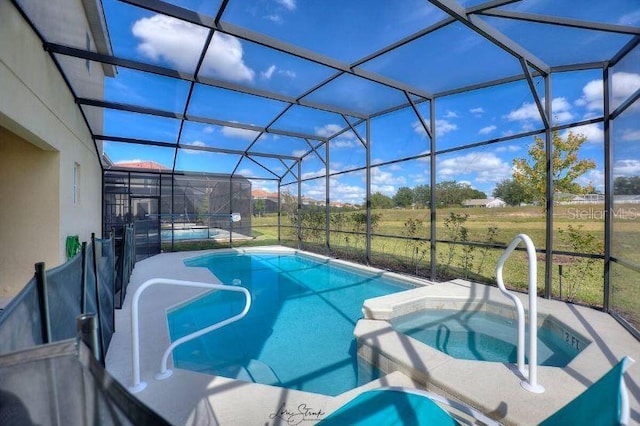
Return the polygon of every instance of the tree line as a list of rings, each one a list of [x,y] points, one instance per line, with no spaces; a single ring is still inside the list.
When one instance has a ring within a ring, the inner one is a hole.
[[[387,209],[396,207],[403,208],[411,207],[426,208],[430,208],[431,196],[431,187],[428,185],[419,185],[413,188],[405,187],[400,187],[393,197],[388,196],[379,192],[372,194],[371,199],[371,207],[375,209]],[[470,199],[487,198],[485,193],[473,188],[469,184],[453,181],[444,181],[436,184],[436,202],[438,207],[460,206],[466,200]]]

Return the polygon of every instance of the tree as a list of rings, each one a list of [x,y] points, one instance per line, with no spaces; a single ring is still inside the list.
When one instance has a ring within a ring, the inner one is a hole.
[[[482,198],[486,198],[486,194],[473,188],[468,183],[459,183],[456,181],[444,181],[436,184],[436,198],[438,205],[445,206],[461,205],[464,200]]]
[[[552,138],[553,153],[551,159],[553,188],[555,192],[562,192],[575,194],[584,193],[583,189],[575,180],[590,170],[594,169],[596,165],[594,161],[589,159],[578,159],[578,151],[588,138],[581,134],[574,134],[570,131],[564,140],[557,131],[553,131]],[[543,206],[546,206],[546,155],[544,138],[535,136],[533,145],[528,150],[529,158],[519,158],[512,160],[515,168],[513,175],[514,180],[525,188],[526,196]]]
[[[371,195],[371,209],[387,209],[393,207],[393,200],[389,197],[379,192],[377,192]]]
[[[523,203],[529,203],[533,201],[530,197],[527,196],[526,189],[523,185],[519,183],[514,179],[504,179],[497,184],[493,192],[493,197],[499,197],[509,205],[513,206],[517,206]]]
[[[636,195],[640,194],[640,176],[622,177],[623,176],[614,178],[613,184],[614,194],[619,195]]]
[[[424,206],[426,207],[430,206],[430,202],[431,192],[429,185],[417,185],[413,190],[414,198],[414,202],[420,206]]]
[[[265,207],[265,200],[263,199],[255,199],[254,202],[254,215],[260,215],[264,213]]]
[[[407,187],[400,187],[396,193],[393,198],[394,205],[401,207],[408,207],[412,205],[414,196],[413,190]]]

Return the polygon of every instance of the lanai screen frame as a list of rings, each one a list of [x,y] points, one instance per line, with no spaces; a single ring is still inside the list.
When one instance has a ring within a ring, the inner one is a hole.
[[[612,68],[640,44],[640,29],[635,27],[583,21],[575,19],[502,10],[494,8],[516,2],[513,0],[492,0],[465,9],[453,0],[428,0],[447,14],[446,18],[352,63],[345,63],[223,21],[223,15],[230,0],[223,0],[215,17],[208,17],[172,4],[147,0],[121,0],[131,5],[191,23],[207,29],[208,34],[194,73],[190,74],[173,69],[115,56],[108,46],[100,52],[63,45],[47,39],[46,34],[35,25],[21,5],[25,1],[11,0],[42,40],[44,48],[59,68],[80,108],[87,106],[172,118],[180,120],[180,129],[176,143],[114,136],[94,133],[85,114],[85,119],[96,143],[96,154],[101,167],[106,170],[98,145],[101,140],[171,148],[175,150],[171,175],[186,172],[176,170],[176,158],[181,147],[180,136],[185,122],[190,121],[258,132],[253,142],[245,150],[192,146],[187,149],[238,155],[240,159],[231,173],[231,179],[238,172],[242,159],[248,159],[267,171],[278,184],[279,198],[283,178],[288,174],[294,175],[298,191],[298,210],[302,209],[301,164],[305,157],[312,155],[319,149],[325,148],[326,214],[326,245],[330,245],[329,209],[331,177],[357,170],[365,172],[367,225],[366,230],[366,262],[371,256],[371,143],[370,124],[372,119],[405,108],[411,108],[429,138],[429,153],[390,161],[375,166],[428,157],[430,166],[430,188],[436,188],[437,159],[438,155],[530,136],[543,135],[547,152],[547,166],[545,252],[560,253],[553,249],[553,224],[554,194],[550,163],[552,131],[599,123],[604,125],[605,212],[613,211],[613,147],[610,128],[613,121],[640,99],[640,89],[612,112],[610,89]],[[516,58],[521,64],[522,74],[433,94],[358,67],[362,64],[455,22],[460,23]],[[483,141],[438,151],[436,147],[436,106],[439,99],[451,95],[499,85],[516,81],[526,81],[543,123],[543,129]],[[293,97],[199,75],[208,48],[216,31],[331,68],[336,73],[297,97]],[[74,91],[73,76],[66,76],[56,55],[92,61],[107,66],[126,68],[186,81],[191,87],[182,113],[82,97]],[[490,16],[633,36],[632,40],[608,61],[576,64],[551,67],[477,16]],[[258,126],[206,117],[195,117],[187,113],[196,83],[284,102],[289,105],[266,126]],[[602,117],[557,125],[552,124],[552,92],[550,78],[556,73],[583,70],[601,70],[604,92]],[[324,105],[303,99],[309,94],[330,83],[341,75],[354,75],[400,91],[406,96],[406,103],[370,114],[350,109]],[[296,104],[338,114],[345,120],[344,129],[332,135],[325,136],[272,128],[273,123]],[[358,169],[334,172],[330,170],[329,142],[348,130],[354,133],[366,152],[365,166]],[[640,274],[640,265],[612,256],[612,217],[607,213],[604,225],[604,256],[595,256],[604,260],[604,310],[613,314],[639,338],[639,332],[625,320],[610,309],[611,284],[609,271],[613,262]],[[311,149],[299,157],[267,153],[251,150],[261,135],[267,133],[304,139]],[[430,275],[436,277],[436,248],[438,241],[436,227],[437,208],[430,209]],[[553,256],[545,256],[545,297],[551,298]],[[261,158],[275,159],[284,165],[286,172],[280,176],[260,163]],[[428,101],[430,115],[427,125],[417,106]],[[544,82],[544,98],[539,95],[534,84],[534,78],[542,78]],[[431,206],[436,206],[436,192],[431,190]],[[359,125],[365,125],[364,136],[356,130]],[[243,176],[248,179],[266,179],[262,177]],[[280,218],[278,218],[278,232],[280,237]]]

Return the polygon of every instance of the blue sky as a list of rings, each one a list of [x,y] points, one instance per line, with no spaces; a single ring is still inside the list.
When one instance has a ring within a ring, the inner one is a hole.
[[[377,2],[374,8],[369,1],[289,0],[263,0],[251,2],[230,0],[222,21],[255,31],[348,65],[445,17],[443,13],[424,0]],[[520,62],[457,22],[362,65],[363,70],[434,93],[520,73]],[[543,128],[529,85],[522,81],[436,99],[436,150],[440,150]],[[295,98],[335,73],[333,69],[221,33],[215,33],[199,75]],[[115,55],[193,73],[207,34],[207,29],[111,0],[103,0]],[[607,60],[632,37],[487,17],[486,21],[551,66]],[[526,156],[531,136],[437,157],[437,179],[464,182],[490,195],[497,182],[512,175],[512,159]],[[105,80],[105,99],[182,114],[190,85],[186,82],[120,68],[117,77]],[[197,84],[187,114],[265,127],[286,107],[286,103]],[[408,108],[371,120],[371,159],[373,165],[429,152],[430,142],[412,109]],[[564,124],[602,116],[602,73],[596,70],[555,74],[551,80],[554,123]],[[346,73],[302,100],[367,114],[406,102],[403,92]],[[632,26],[640,25],[640,4],[631,0],[581,2],[581,8],[549,0],[516,2],[505,9]],[[104,134],[176,143],[180,127],[180,120],[106,110]],[[175,169],[239,174],[260,178],[274,177],[262,167],[241,156],[180,149]],[[615,175],[640,175],[640,107],[635,106],[615,121]],[[187,122],[182,131],[180,144],[245,150],[259,133],[233,127]],[[274,123],[271,128],[327,137],[347,125],[341,115],[296,105]],[[392,195],[401,187],[429,184],[429,159],[423,159],[372,168],[372,191]],[[614,108],[640,88],[640,47],[612,71],[612,95]],[[357,137],[350,130],[330,142],[331,172],[365,166],[365,151]],[[104,149],[113,161],[152,160],[172,168],[174,149],[106,142]],[[592,124],[573,130],[588,137],[580,155],[595,160],[598,166],[579,180],[603,188],[603,124]],[[365,194],[364,172],[351,172],[330,179],[332,201],[361,203]],[[266,133],[250,150],[297,157],[310,149],[307,140]],[[214,17],[218,4],[213,1],[173,0],[174,4]],[[302,177],[324,175],[324,164],[314,152],[303,160]],[[303,183],[303,195],[318,199],[325,198],[325,179]],[[256,158],[267,168],[281,175],[292,161]],[[276,182],[255,178],[254,187],[275,191]],[[428,101],[418,105],[422,118],[430,121]],[[363,138],[366,130],[362,124],[355,129]],[[536,79],[539,93],[543,93],[543,81]],[[294,176],[288,175],[282,182],[291,182]],[[324,159],[324,145],[317,151]],[[465,1],[470,7],[479,1]]]

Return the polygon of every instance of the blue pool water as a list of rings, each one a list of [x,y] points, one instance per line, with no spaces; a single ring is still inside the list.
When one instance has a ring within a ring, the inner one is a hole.
[[[217,236],[219,231],[216,229],[196,228],[192,229],[191,228],[187,229],[177,229],[173,230],[173,236],[174,240],[205,239],[210,238]],[[162,241],[171,241],[172,237],[172,230],[161,230],[161,237]]]
[[[393,328],[455,358],[508,363],[517,363],[517,321],[487,311],[464,311],[444,309],[428,309],[396,318],[392,322]],[[538,365],[564,367],[578,354],[579,350],[566,343],[558,334],[544,326],[538,328]],[[528,342],[528,329],[525,342]]]
[[[356,344],[353,333],[357,320],[362,317],[363,300],[411,288],[375,275],[341,267],[333,263],[321,262],[302,255],[262,254],[233,255],[213,255],[186,261],[187,266],[206,266],[224,283],[232,283],[234,279],[241,279],[241,285],[250,290],[253,299],[250,311],[242,320],[178,347],[174,352],[174,364],[179,367],[234,378],[330,395],[336,395],[377,378],[379,373],[367,365],[357,361]],[[213,292],[168,312],[169,329],[172,340],[239,313],[244,305],[244,296],[234,292]]]

